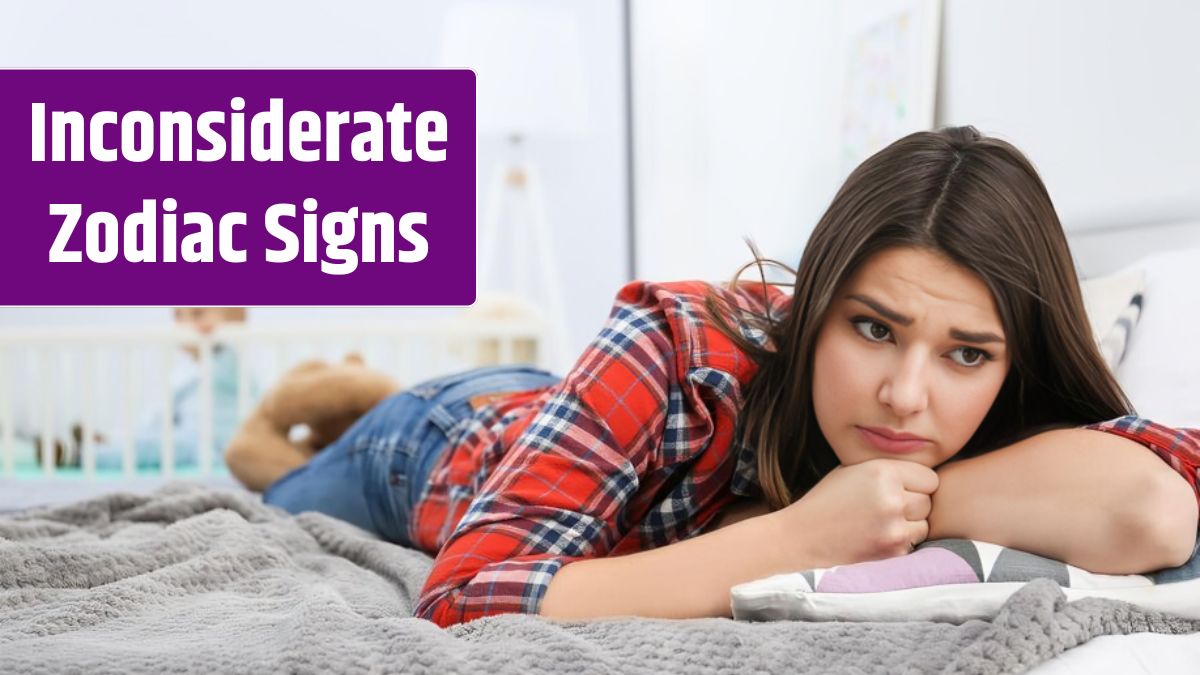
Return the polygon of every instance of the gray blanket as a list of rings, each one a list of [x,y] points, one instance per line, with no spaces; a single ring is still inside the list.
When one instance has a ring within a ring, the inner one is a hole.
[[[1147,612],[1117,601],[1088,599],[1067,604],[1058,586],[1046,580],[1033,581],[1012,597],[995,620],[963,623],[751,623],[722,619],[666,620],[632,618],[565,622],[521,614],[491,617],[443,630],[410,614],[432,561],[426,554],[383,542],[352,526],[314,512],[292,517],[248,494],[174,482],[149,496],[116,493],[62,507],[0,517],[0,672],[158,673],[267,672],[657,673],[664,672],[920,672],[991,673],[1023,671],[1097,635],[1139,632],[1182,633],[1200,631],[1200,623]]]

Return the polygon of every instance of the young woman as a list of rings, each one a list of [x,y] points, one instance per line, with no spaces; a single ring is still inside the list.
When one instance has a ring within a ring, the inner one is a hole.
[[[1182,565],[1192,554],[1197,532],[1200,431],[1171,429],[1137,417],[1101,357],[1090,333],[1065,236],[1046,191],[1030,163],[1013,146],[964,127],[908,135],[867,160],[850,175],[809,238],[790,295],[765,283],[633,282],[621,289],[607,324],[564,378],[525,367],[484,368],[440,378],[387,397],[314,458],[272,482],[263,499],[292,511],[323,510],[437,557],[415,613],[443,626],[503,611],[576,618],[615,615],[674,617],[730,616],[729,587],[773,574],[903,555],[925,539],[969,537],[1021,549],[1103,573],[1135,573]],[[254,457],[246,451],[228,457],[231,468]]]

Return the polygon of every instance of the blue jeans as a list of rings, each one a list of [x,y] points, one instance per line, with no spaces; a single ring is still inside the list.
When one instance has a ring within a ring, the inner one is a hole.
[[[555,384],[562,379],[530,366],[486,366],[428,380],[382,400],[310,461],[277,479],[263,494],[263,501],[293,513],[319,511],[371,531],[386,540],[411,547],[408,532],[410,517],[436,461],[448,447],[449,435],[474,413],[468,399],[483,394],[529,390]]]

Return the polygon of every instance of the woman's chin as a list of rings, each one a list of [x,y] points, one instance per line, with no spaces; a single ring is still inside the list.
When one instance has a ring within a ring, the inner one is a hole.
[[[937,465],[937,460],[924,450],[908,453],[892,453],[874,448],[855,448],[847,453],[835,452],[842,466],[850,466],[876,459],[889,459],[914,462],[932,468]]]

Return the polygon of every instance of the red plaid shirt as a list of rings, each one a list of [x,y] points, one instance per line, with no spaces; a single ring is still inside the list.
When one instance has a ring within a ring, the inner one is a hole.
[[[414,613],[443,626],[498,613],[536,613],[553,576],[564,564],[580,559],[624,554],[666,545],[702,532],[715,515],[738,497],[760,496],[753,450],[732,442],[736,415],[756,366],[703,316],[704,296],[715,286],[699,281],[660,283],[638,281],[621,288],[606,326],[559,385],[515,394],[479,408],[437,463],[412,514],[409,531],[415,545],[437,556]],[[1177,431],[1129,416],[1090,427],[1130,437],[1151,447],[1196,487],[1200,462],[1200,431]],[[747,284],[740,293],[714,289],[743,309],[761,314],[766,308],[758,284]],[[770,313],[782,319],[791,296],[769,286]],[[762,345],[766,335],[741,323],[742,335]]]

